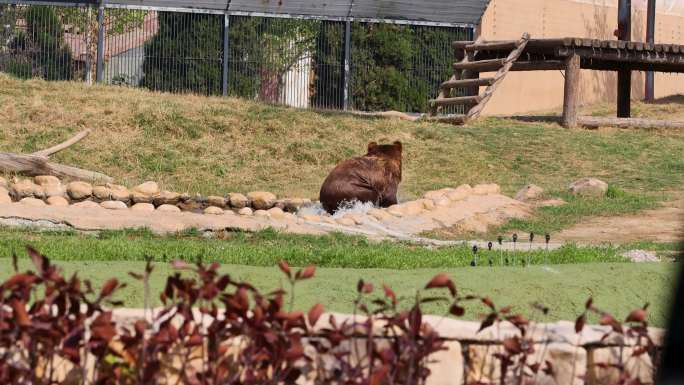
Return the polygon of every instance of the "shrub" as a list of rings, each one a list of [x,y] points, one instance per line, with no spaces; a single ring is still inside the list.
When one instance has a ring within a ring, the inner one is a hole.
[[[30,6],[26,12],[27,34],[25,38],[27,48],[30,49],[34,67],[39,68],[43,78],[47,80],[72,80],[74,71],[71,52],[64,39],[64,29],[61,20],[52,7],[48,6]]]

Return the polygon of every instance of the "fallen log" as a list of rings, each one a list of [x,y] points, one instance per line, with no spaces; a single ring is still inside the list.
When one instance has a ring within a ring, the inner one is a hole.
[[[50,175],[61,177],[65,177],[93,182],[102,182],[109,183],[113,182],[113,178],[101,173],[60,164],[49,161],[48,156],[58,152],[76,143],[86,137],[91,132],[87,130],[78,134],[66,141],[52,147],[29,154],[23,154],[0,152],[0,172],[22,174],[27,176]]]

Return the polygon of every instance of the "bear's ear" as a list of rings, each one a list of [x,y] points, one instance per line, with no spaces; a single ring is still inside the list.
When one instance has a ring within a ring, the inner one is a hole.
[[[402,143],[399,141],[395,141],[393,144],[397,150],[402,151]]]
[[[376,142],[370,142],[368,145],[368,151],[369,153],[378,146]]]

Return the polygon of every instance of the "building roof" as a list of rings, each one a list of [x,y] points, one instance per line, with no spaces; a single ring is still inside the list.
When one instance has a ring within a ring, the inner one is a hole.
[[[229,11],[236,14],[245,14],[343,19],[349,18],[396,21],[411,23],[435,23],[451,25],[477,25],[485,11],[490,0],[104,0],[109,5],[125,5],[143,7],[163,8],[167,7],[214,11]]]

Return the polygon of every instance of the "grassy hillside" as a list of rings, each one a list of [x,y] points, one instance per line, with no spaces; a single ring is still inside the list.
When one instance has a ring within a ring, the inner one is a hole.
[[[552,124],[535,124],[494,118],[484,119],[466,127],[363,118],[341,113],[323,113],[270,106],[237,99],[164,94],[134,89],[98,86],[88,87],[80,83],[45,82],[39,80],[21,81],[0,74],[0,151],[28,152],[54,144],[85,128],[93,128],[94,134],[76,146],[55,156],[56,161],[104,172],[127,184],[153,179],[161,182],[164,188],[182,191],[221,194],[232,191],[271,190],[281,195],[316,197],[320,183],[331,168],[342,159],[363,153],[368,142],[402,140],[405,144],[405,172],[400,194],[405,198],[415,197],[426,190],[463,183],[497,182],[510,194],[526,183],[535,183],[552,191],[563,191],[572,179],[585,176],[596,176],[630,191],[651,191],[684,187],[684,132],[624,130],[600,131],[569,131]],[[638,105],[638,112],[664,108]],[[674,102],[666,108],[682,107]]]
[[[452,276],[461,293],[487,295],[499,306],[513,305],[513,310],[541,321],[574,320],[581,311],[587,298],[593,296],[596,306],[615,314],[621,320],[632,310],[649,301],[649,321],[656,326],[665,326],[672,292],[676,279],[677,264],[648,264],[618,263],[614,264],[589,264],[538,266],[523,269],[519,267],[424,269],[408,270],[318,268],[315,279],[303,282],[296,288],[295,309],[307,310],[315,303],[323,303],[327,311],[351,312],[359,278],[374,283],[378,291],[383,283],[393,287],[403,306],[408,306],[415,295],[437,272],[447,272]],[[131,278],[127,272],[143,272],[145,262],[103,261],[88,261],[66,262],[59,261],[58,265],[63,267],[67,275],[77,272],[80,279],[90,279],[96,288],[113,276],[129,285],[118,295],[130,308],[143,306],[142,283]],[[288,287],[277,267],[261,267],[226,265],[220,270],[230,273],[233,278],[247,281],[266,292],[279,287]],[[158,294],[163,290],[165,279],[172,271],[168,264],[157,263],[151,281],[153,305],[158,305]],[[484,311],[482,305],[469,303],[465,319],[476,320]],[[9,277],[12,271],[10,259],[0,259],[0,281]],[[432,303],[426,305],[425,312],[432,314],[446,314],[445,305]],[[531,303],[538,302],[550,307],[550,313],[545,317],[530,308]],[[21,258],[20,270],[31,268],[29,258]],[[593,317],[590,322],[599,322]]]

